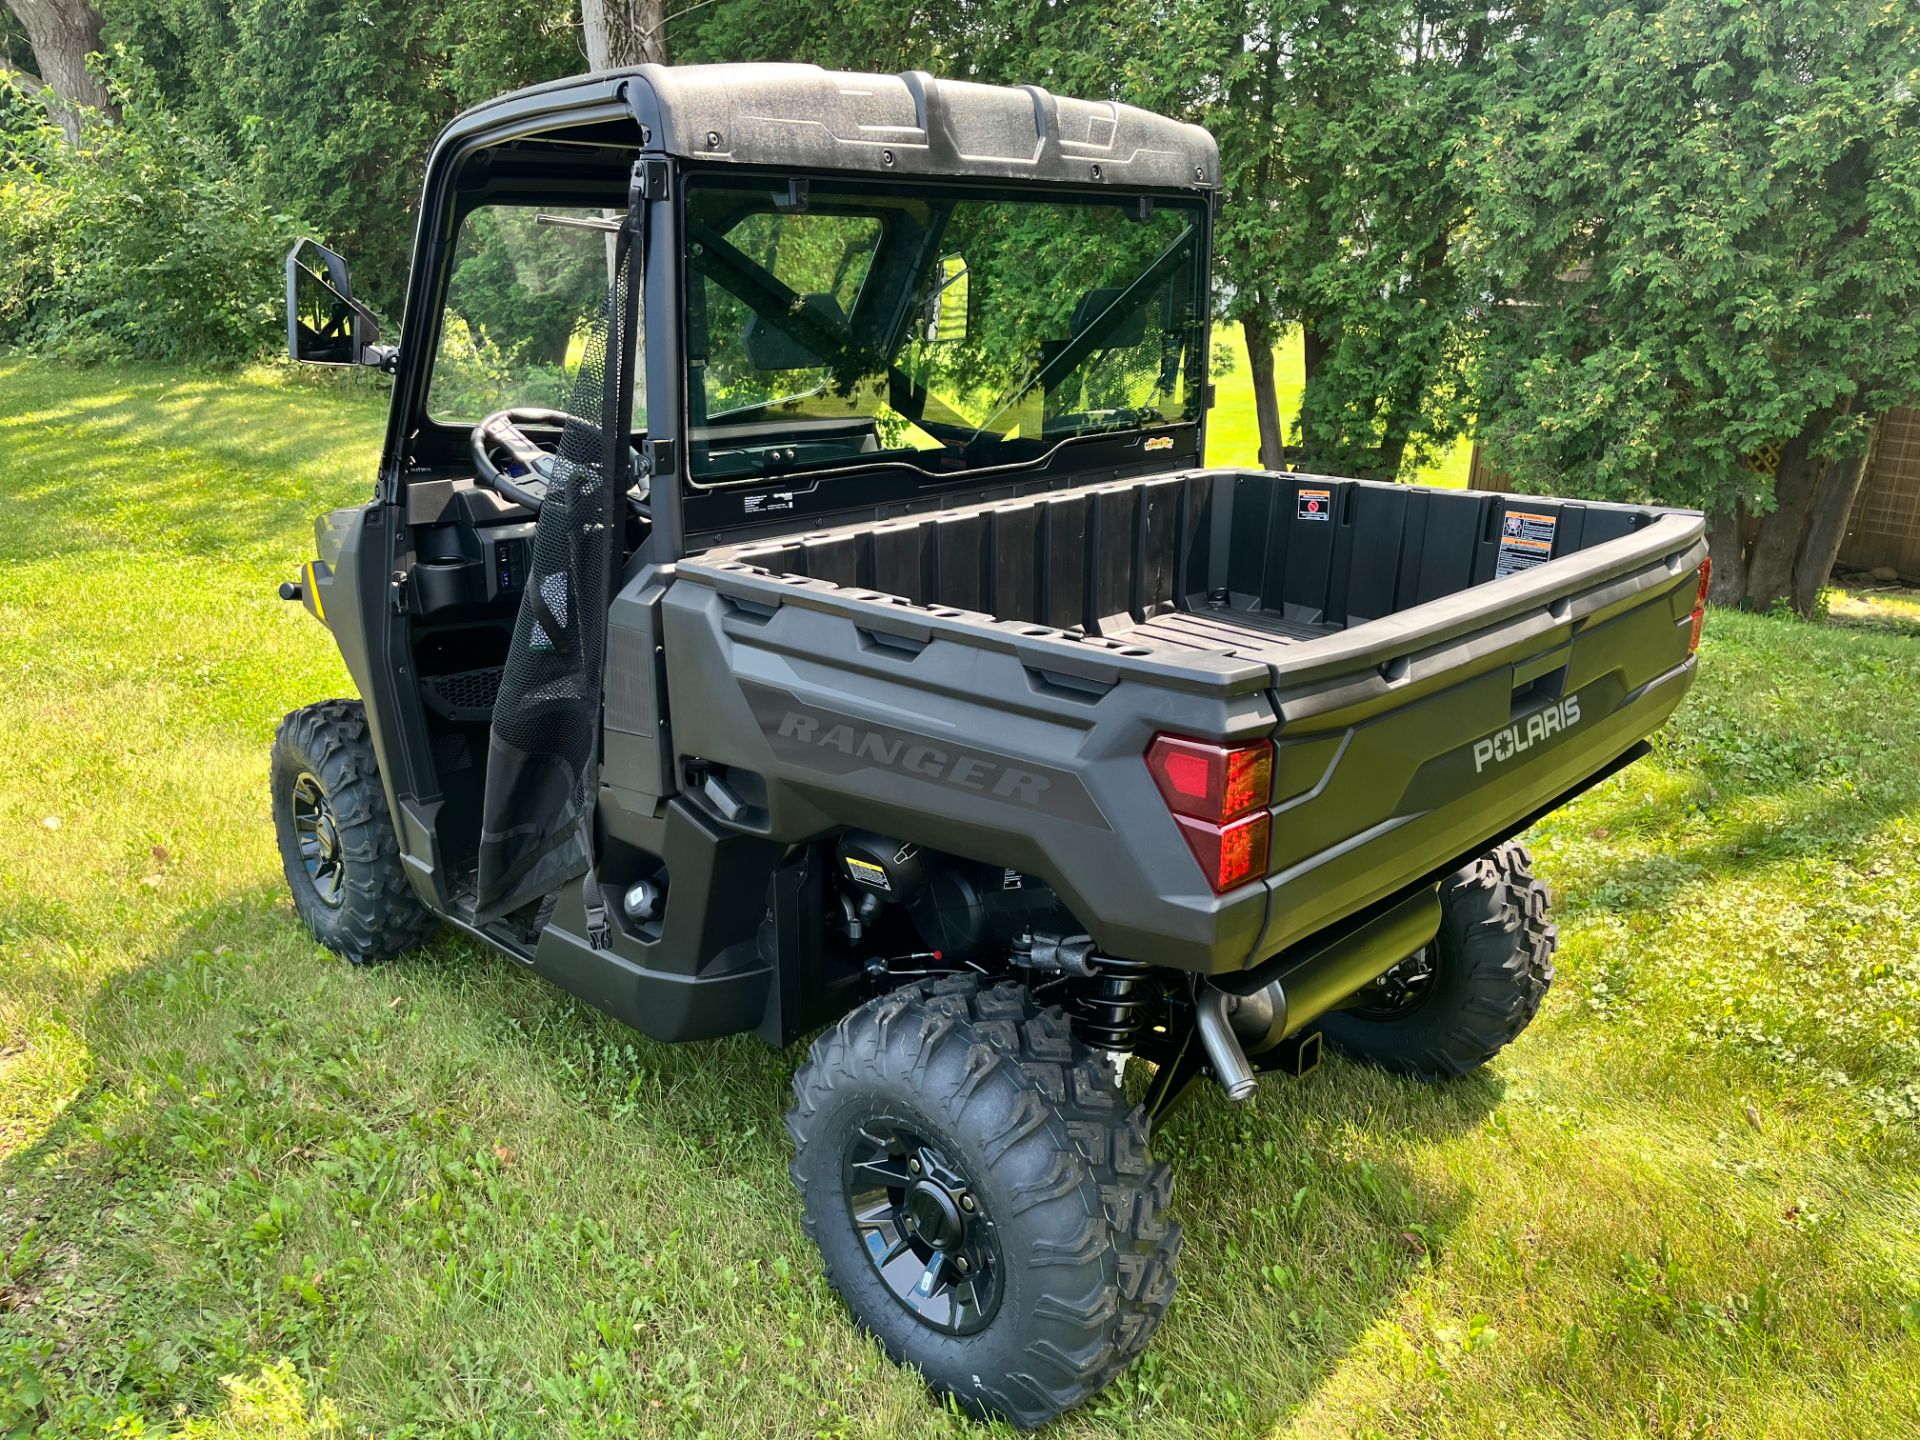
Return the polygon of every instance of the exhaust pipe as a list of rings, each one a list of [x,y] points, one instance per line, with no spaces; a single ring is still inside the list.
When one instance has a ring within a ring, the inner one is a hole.
[[[1232,1102],[1239,1103],[1250,1097],[1256,1087],[1256,1077],[1229,1020],[1230,995],[1210,985],[1203,985],[1195,998],[1196,1028],[1216,1078]]]
[[[1242,1103],[1255,1089],[1255,1071],[1248,1059],[1248,1049],[1262,1058],[1263,1068],[1304,1073],[1319,1062],[1319,1035],[1301,1035],[1302,1030],[1387,969],[1431,940],[1439,927],[1438,885],[1422,886],[1357,926],[1279,956],[1250,972],[1227,980],[1233,991],[1202,981],[1195,996],[1195,1025],[1212,1070],[1231,1100]]]

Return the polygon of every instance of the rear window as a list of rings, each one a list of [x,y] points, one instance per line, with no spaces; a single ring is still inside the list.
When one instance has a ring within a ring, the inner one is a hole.
[[[904,465],[937,474],[1040,459],[1074,438],[1195,423],[1205,390],[1202,212],[1196,203],[1024,191],[758,180],[695,176],[687,189],[687,343],[690,465],[695,483],[745,482],[860,465]]]

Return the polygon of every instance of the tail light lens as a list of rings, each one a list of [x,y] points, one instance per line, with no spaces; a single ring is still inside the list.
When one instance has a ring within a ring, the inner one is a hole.
[[[1689,655],[1697,652],[1702,636],[1704,618],[1712,571],[1711,557],[1703,560],[1698,570],[1698,585],[1695,605],[1691,614],[1691,626],[1689,644]]]
[[[1265,873],[1269,854],[1271,816],[1264,811],[1224,826],[1218,826],[1184,816],[1174,817],[1188,845],[1216,893],[1222,893]]]
[[[1150,747],[1145,760],[1163,799],[1216,893],[1223,892],[1265,873],[1269,852],[1271,818],[1265,809],[1271,794],[1273,754],[1270,742],[1228,746],[1172,735],[1159,735]]]
[[[1272,789],[1272,745],[1265,741],[1238,747],[1228,747],[1172,735],[1156,736],[1146,760],[1166,804],[1176,814],[1224,824],[1265,806]]]

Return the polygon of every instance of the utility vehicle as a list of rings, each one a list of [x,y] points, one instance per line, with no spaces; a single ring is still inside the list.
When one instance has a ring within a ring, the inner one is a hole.
[[[1326,1047],[1426,1080],[1478,1068],[1529,1024],[1553,976],[1547,895],[1513,836],[1636,758],[1692,682],[1708,564],[1698,515],[1203,466],[1211,368],[1209,242],[1221,201],[1216,146],[1204,130],[1120,105],[975,84],[771,65],[633,69],[521,90],[455,119],[429,156],[400,345],[384,346],[338,255],[305,241],[288,257],[289,343],[296,358],[390,370],[392,410],[373,500],[318,519],[315,555],[283,590],[331,629],[362,700],[329,699],[286,717],[273,746],[272,801],[296,910],[324,943],[357,964],[392,957],[452,924],[653,1038],[680,1042],[749,1031],[780,1047],[812,1034],[789,1120],[803,1221],[856,1320],[968,1410],[1039,1424],[1093,1393],[1144,1348],[1169,1303],[1179,1234],[1148,1128],[1198,1080],[1244,1100],[1261,1071],[1305,1072]]]

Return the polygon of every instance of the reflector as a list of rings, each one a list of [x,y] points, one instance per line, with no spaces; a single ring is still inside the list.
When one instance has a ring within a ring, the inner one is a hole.
[[[1215,892],[1222,893],[1264,873],[1269,851],[1271,817],[1265,810],[1224,826],[1215,826],[1201,820],[1175,815],[1176,822]]]
[[[1689,645],[1689,654],[1696,653],[1701,642],[1705,611],[1712,570],[1712,561],[1709,557],[1703,560],[1698,570],[1699,579],[1696,600],[1691,616],[1691,627]]]

